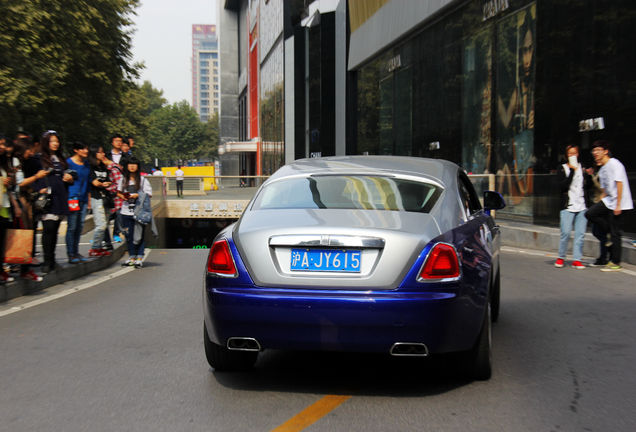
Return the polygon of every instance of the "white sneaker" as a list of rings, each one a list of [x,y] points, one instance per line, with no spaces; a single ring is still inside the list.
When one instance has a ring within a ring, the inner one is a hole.
[[[134,258],[128,258],[123,264],[122,262],[122,266],[126,267],[127,266],[134,266],[135,260]]]
[[[134,264],[135,268],[141,268],[143,267],[143,263],[142,258],[136,258],[136,261],[135,259]]]

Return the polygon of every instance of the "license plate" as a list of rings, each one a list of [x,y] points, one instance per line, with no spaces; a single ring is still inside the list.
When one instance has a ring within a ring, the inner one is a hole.
[[[361,271],[361,250],[355,250],[317,249],[292,249],[291,254],[291,271],[340,272],[348,272],[353,273]]]

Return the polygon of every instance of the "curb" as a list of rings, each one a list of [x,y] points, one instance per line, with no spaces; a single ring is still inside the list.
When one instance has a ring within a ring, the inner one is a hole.
[[[557,254],[559,246],[560,236],[560,230],[557,228],[546,227],[498,220],[497,222],[501,229],[502,245],[506,246],[517,247],[547,251],[551,251]],[[587,257],[593,257],[595,258],[599,256],[599,241],[588,231],[585,236],[583,248],[583,255]],[[631,241],[628,241],[623,238],[622,255],[622,263],[636,264],[636,248],[631,245]],[[571,253],[573,242],[573,233],[571,233],[567,251]]]
[[[119,243],[113,250],[111,256],[103,257],[88,258],[89,261],[78,264],[72,264],[57,262],[57,268],[53,272],[43,275],[43,281],[37,282],[24,280],[17,277],[15,281],[0,285],[0,302],[6,302],[12,299],[23,296],[36,294],[49,287],[75,279],[90,273],[105,269],[120,260],[127,250],[125,243]]]

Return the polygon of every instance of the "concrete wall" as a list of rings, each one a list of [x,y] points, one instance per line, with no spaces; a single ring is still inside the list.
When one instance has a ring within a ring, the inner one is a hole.
[[[224,8],[224,2],[220,0],[218,13],[219,25],[219,51],[220,73],[220,104],[219,127],[219,139],[221,144],[231,141],[238,141],[238,86],[239,66],[238,13]]]

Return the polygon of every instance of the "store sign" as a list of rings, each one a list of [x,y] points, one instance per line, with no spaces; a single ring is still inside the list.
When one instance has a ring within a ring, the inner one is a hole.
[[[596,118],[592,118],[579,121],[579,132],[586,132],[596,130],[601,130],[605,129],[604,121],[604,117],[598,117]]]
[[[509,8],[509,0],[486,0],[483,6],[483,21],[487,21],[487,20],[492,18],[501,13]]]
[[[398,55],[390,59],[387,63],[387,68],[388,72],[391,72],[401,67],[401,58],[399,54]]]

